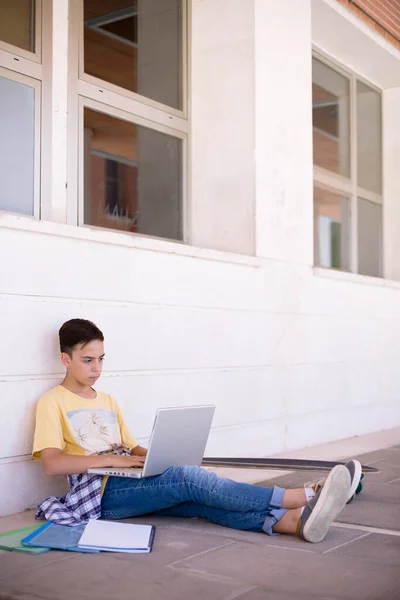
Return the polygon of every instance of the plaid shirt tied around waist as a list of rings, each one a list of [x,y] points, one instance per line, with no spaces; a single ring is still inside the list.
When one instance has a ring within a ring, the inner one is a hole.
[[[94,474],[83,473],[74,475],[67,475],[67,479],[70,487],[69,491],[63,496],[59,498],[51,495],[38,505],[35,517],[39,520],[44,519],[62,525],[66,525],[75,526],[84,524],[93,519],[98,519],[101,515],[101,489],[103,476]],[[113,445],[111,449],[103,452],[99,452],[98,455],[109,454],[130,455],[131,449],[124,445]]]

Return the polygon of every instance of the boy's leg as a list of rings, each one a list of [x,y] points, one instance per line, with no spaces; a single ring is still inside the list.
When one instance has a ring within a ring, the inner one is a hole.
[[[159,516],[165,516],[187,518],[200,518],[225,526],[236,529],[266,533],[272,535],[279,533],[292,534],[296,534],[301,513],[301,509],[274,509],[268,515],[266,511],[258,513],[252,512],[240,513],[213,508],[191,502],[186,502],[171,508],[159,511],[155,514]]]
[[[342,466],[338,465],[332,469],[319,492],[312,497],[305,507],[301,509],[288,510],[273,528],[274,532],[291,534],[296,533],[303,539],[313,543],[321,541],[325,536],[332,522],[345,505],[348,499],[352,483],[351,473],[347,466]],[[294,490],[286,490],[289,492]]]
[[[156,516],[191,518],[200,518],[222,526],[240,530],[259,532],[263,532],[263,527],[268,516],[267,510],[258,512],[237,512],[229,511],[191,502],[186,502],[176,506],[156,512]],[[274,508],[273,512],[277,512]]]
[[[337,466],[331,472],[323,489],[305,506],[304,513],[300,507],[306,504],[306,495],[304,489],[286,491],[279,487],[269,488],[248,484],[244,484],[221,478],[198,467],[173,467],[160,476],[140,480],[117,478],[109,478],[102,500],[102,517],[106,519],[119,519],[157,512],[177,516],[201,517],[220,524],[235,528],[272,533],[297,533],[304,539],[311,542],[320,541],[325,535],[332,521],[344,506],[350,489],[350,478],[348,470],[343,466]]]
[[[311,498],[306,507],[300,508],[295,508],[299,503],[303,503],[304,489],[285,490],[282,504],[294,508],[280,509],[275,509],[268,513],[264,512],[257,513],[253,512],[241,513],[230,512],[189,502],[158,512],[159,515],[181,517],[200,517],[219,524],[234,528],[255,531],[263,531],[271,535],[278,533],[289,534],[297,534],[303,539],[310,542],[318,542],[324,538],[333,520],[344,506],[348,495],[351,482],[348,470],[342,466],[336,466],[330,473],[325,482],[325,491],[322,490]]]
[[[286,512],[282,507],[287,499],[287,509],[293,506],[304,506],[306,501],[304,489],[286,491],[278,487],[271,488],[235,482],[218,476],[198,467],[174,467],[157,477],[137,479],[111,477],[108,481],[102,499],[102,517],[108,519],[115,518],[119,519],[157,512],[184,504],[192,503],[198,507],[190,510],[198,510],[202,514],[192,512],[190,516],[205,516],[205,509],[200,507],[213,508],[222,513],[214,512],[212,520],[209,513],[204,518],[215,521],[223,517],[224,523],[237,528],[255,528],[261,531],[265,521],[277,511],[270,527]],[[239,526],[234,517],[227,516],[226,512],[235,514],[252,513],[261,524],[248,523],[246,527],[244,518]]]

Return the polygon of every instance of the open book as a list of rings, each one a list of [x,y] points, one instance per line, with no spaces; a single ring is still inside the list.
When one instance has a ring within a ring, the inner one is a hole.
[[[95,550],[116,552],[137,553],[147,553],[151,552],[155,531],[155,527],[150,525],[132,524],[100,520],[91,520],[86,526],[78,544],[78,548],[88,550]]]

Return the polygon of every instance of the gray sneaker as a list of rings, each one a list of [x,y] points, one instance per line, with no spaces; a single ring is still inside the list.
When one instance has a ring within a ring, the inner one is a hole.
[[[322,541],[326,535],[332,522],[345,506],[350,494],[351,480],[349,469],[343,465],[337,465],[332,469],[327,478],[323,487],[306,505],[300,518],[297,534],[303,539],[309,542],[314,543]]]
[[[362,476],[362,466],[360,462],[354,459],[350,459],[344,466],[349,470],[351,482],[347,503],[350,503],[354,498],[356,494],[360,492],[359,486]],[[322,489],[326,482],[326,478],[322,478],[316,481],[305,483],[304,486],[305,487],[313,489],[316,494]]]

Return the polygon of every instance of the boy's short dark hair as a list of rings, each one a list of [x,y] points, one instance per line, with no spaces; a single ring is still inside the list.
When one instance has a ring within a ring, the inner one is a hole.
[[[77,344],[82,344],[84,346],[92,341],[98,340],[100,341],[104,341],[104,336],[101,330],[92,322],[88,320],[76,318],[77,319],[72,319],[64,323],[61,327],[59,331],[60,349],[62,353],[66,353],[72,356],[72,351]]]

